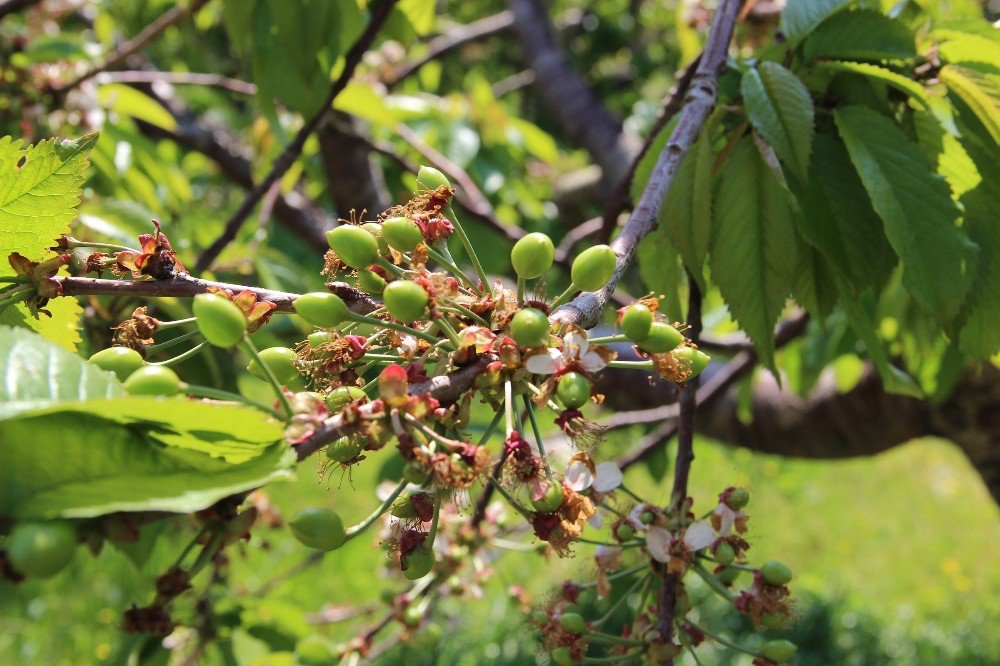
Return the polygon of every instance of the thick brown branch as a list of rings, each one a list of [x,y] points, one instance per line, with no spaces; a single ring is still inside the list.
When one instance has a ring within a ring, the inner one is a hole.
[[[220,236],[202,253],[195,265],[196,270],[202,271],[209,267],[227,245],[235,239],[243,223],[272,185],[283,176],[299,156],[309,136],[317,129],[336,98],[346,87],[398,0],[382,0],[371,5],[369,25],[345,55],[344,69],[331,87],[319,111],[303,125],[291,142],[275,161],[265,178],[252,189],[243,202],[227,221]]]
[[[572,140],[586,150],[594,161],[601,166],[606,182],[617,183],[625,176],[635,152],[631,140],[623,134],[621,124],[603,104],[594,92],[572,67],[565,53],[556,40],[554,27],[541,0],[508,0],[508,6],[513,15],[516,29],[524,57],[535,74],[535,84],[541,98],[565,129]]]
[[[740,4],[738,0],[725,0],[719,4],[704,51],[674,131],[661,153],[648,182],[633,212],[619,235],[611,244],[618,256],[617,266],[609,283],[601,291],[580,293],[572,302],[559,308],[554,315],[557,320],[574,323],[588,329],[596,324],[616,285],[630,264],[638,243],[655,227],[663,201],[684,155],[697,138],[703,124],[715,104],[717,97],[717,79],[724,63],[735,25],[736,13]],[[512,0],[513,4],[522,0]]]
[[[391,200],[382,172],[373,158],[372,151],[366,142],[359,138],[357,131],[347,131],[341,128],[358,124],[355,118],[340,112],[331,112],[330,116],[318,131],[320,152],[324,165],[330,194],[338,212],[345,219],[353,209],[359,214],[365,209],[373,217],[391,205]]]
[[[55,89],[55,92],[63,92],[73,88],[103,72],[113,69],[130,57],[144,48],[159,37],[169,28],[179,23],[202,8],[209,0],[192,0],[188,3],[179,3],[163,14],[147,26],[137,35],[131,39],[121,44],[94,66],[71,81]]]

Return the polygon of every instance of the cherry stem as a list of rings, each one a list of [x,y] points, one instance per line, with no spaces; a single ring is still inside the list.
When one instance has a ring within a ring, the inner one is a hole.
[[[613,573],[608,576],[608,581],[630,576],[636,573],[640,572],[649,568],[648,564],[641,564]],[[575,584],[576,587],[585,588],[595,587],[598,583],[596,582],[590,582]]]
[[[427,543],[433,545],[438,527],[439,523],[440,512],[442,497],[442,491],[439,489],[435,489],[434,511],[427,538]]]
[[[511,382],[508,378],[504,383],[504,392],[505,398],[504,403],[505,419],[506,437],[509,438],[514,429],[513,404],[513,395]]]
[[[286,420],[291,419],[293,411],[278,381],[271,368],[260,358],[258,350],[252,341],[249,335],[244,334],[244,346],[252,357],[257,363],[264,373],[268,381],[271,385],[286,415]]]
[[[216,555],[220,548],[220,546],[225,534],[223,529],[216,529],[213,534],[209,542],[202,550],[198,557],[192,565],[188,572],[190,578],[194,578],[212,559]]]
[[[175,570],[179,569],[183,561],[194,547],[195,547],[204,534],[208,532],[208,526],[203,526],[187,544],[170,568],[170,570]]]
[[[408,326],[370,316],[351,313],[350,317],[354,322],[369,324],[376,327],[386,328],[418,337],[432,343],[437,343],[439,339],[428,333],[413,328]]]
[[[524,507],[513,498],[497,479],[492,476],[486,476],[488,480],[494,487],[505,499],[508,503],[520,513],[526,519],[530,520],[531,512]]]
[[[190,339],[200,335],[200,331],[196,330],[181,335],[166,341],[146,347],[147,354],[155,353],[164,350],[168,349]]]
[[[156,330],[163,330],[187,324],[197,322],[195,317],[181,319],[170,321],[158,321],[157,323]]]
[[[630,340],[623,334],[616,334],[613,335],[591,338],[587,340],[591,344],[611,343],[618,342],[627,342]]]
[[[517,282],[517,299],[519,304],[523,304],[525,300],[525,277],[518,275]]]
[[[441,253],[429,246],[427,247],[428,255],[436,261],[444,266],[451,271],[473,289],[477,295],[483,295],[477,284],[451,260]]]
[[[625,592],[608,610],[601,618],[592,623],[595,626],[600,626],[611,618],[620,606],[625,603],[630,595],[649,578],[650,574],[648,572],[646,575],[638,577],[634,583]]]
[[[391,506],[394,501],[403,491],[407,486],[409,482],[404,479],[377,509],[363,521],[351,527],[346,530],[347,540],[349,540],[366,530],[384,514]]]
[[[461,347],[461,342],[458,335],[445,316],[442,316],[434,321],[449,339],[456,349]]]
[[[650,370],[654,368],[653,361],[620,361],[614,360],[607,363],[605,367],[624,369],[635,369]]]
[[[758,653],[737,644],[716,634],[697,624],[689,620],[684,620],[683,623],[685,623],[695,630],[701,633],[722,645],[739,652],[755,657],[760,656]],[[683,626],[681,621],[675,622],[679,628]]]
[[[169,367],[178,364],[199,353],[208,343],[204,341],[190,349],[176,356],[160,362],[149,363],[148,365]]]
[[[16,276],[0,276],[0,283],[26,284],[30,282],[29,278],[15,275]]]
[[[475,321],[482,326],[489,326],[488,322],[478,315],[467,308],[455,302],[442,308],[448,310],[454,309],[463,315]]]
[[[82,241],[71,237],[66,237],[65,242],[67,249],[80,248],[85,248],[106,249],[118,251],[139,252],[139,250],[118,244],[99,242]]]
[[[564,292],[557,297],[550,305],[550,309],[554,309],[566,302],[570,299],[570,297],[577,289],[574,284],[571,283]]]
[[[483,446],[495,430],[504,414],[504,410],[498,409],[490,423],[478,442],[478,446]]]
[[[731,603],[733,602],[734,596],[721,582],[717,577],[707,570],[699,562],[695,561],[692,567],[697,574],[703,579],[706,584],[722,597]]]
[[[551,469],[548,463],[543,441],[537,422],[533,404],[527,395],[523,395],[522,397],[532,428],[536,440],[536,444],[541,458],[545,461],[543,468],[547,478],[550,482],[554,483]]]
[[[453,224],[463,246],[474,267],[483,287],[487,288],[489,281],[469,238],[454,212],[453,207],[449,204],[444,210],[445,215]]]

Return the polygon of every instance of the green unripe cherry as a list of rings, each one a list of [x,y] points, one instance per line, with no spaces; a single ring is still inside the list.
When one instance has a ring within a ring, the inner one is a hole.
[[[591,393],[591,385],[589,380],[581,374],[574,372],[568,372],[559,379],[556,392],[557,396],[564,406],[570,409],[576,409],[584,405],[589,401]]]
[[[669,324],[661,322],[654,322],[650,327],[649,331],[646,337],[638,343],[639,347],[645,351],[652,353],[662,353],[670,351],[677,347],[683,340],[683,335],[675,328]]]
[[[294,311],[315,326],[328,327],[336,326],[349,318],[350,312],[345,302],[337,295],[326,292],[310,292],[299,297],[293,302]]]
[[[379,254],[387,254],[389,249],[388,243],[386,241],[382,236],[382,229],[381,224],[374,222],[367,222],[359,226],[363,229],[367,231],[376,238]]]
[[[195,296],[192,308],[199,330],[204,338],[212,345],[223,348],[231,348],[243,339],[246,332],[248,323],[245,315],[235,304],[226,297],[211,293],[205,293]]]
[[[387,284],[386,280],[372,270],[366,269],[358,269],[358,286],[361,291],[367,294],[377,296],[381,296]]]
[[[341,517],[334,511],[324,508],[308,508],[298,512],[288,524],[294,536],[299,542],[308,547],[323,551],[332,551],[342,546],[346,540],[346,533]]]
[[[554,260],[554,246],[552,240],[544,233],[534,232],[526,235],[517,241],[511,251],[511,262],[516,274],[525,279],[533,279],[544,275],[550,268]]]
[[[681,366],[689,370],[688,380],[697,376],[707,367],[710,360],[709,356],[700,350],[689,347],[680,347],[672,352],[674,356],[678,361]]]
[[[120,381],[124,381],[136,370],[144,365],[144,359],[136,350],[126,347],[117,346],[105,349],[97,352],[90,357],[89,361],[103,370],[115,373]]]
[[[354,386],[342,386],[334,389],[326,396],[325,401],[327,407],[332,411],[338,411],[345,405],[356,400],[367,397],[365,393],[361,388]]]
[[[563,613],[560,618],[560,623],[563,629],[569,632],[579,634],[587,633],[589,629],[584,618],[579,613]]]
[[[451,189],[451,184],[447,177],[438,169],[431,167],[422,165],[418,171],[417,178],[418,183],[428,189],[436,189],[441,186],[445,186]]]
[[[359,226],[349,225],[342,225],[327,232],[327,240],[330,247],[343,263],[353,268],[366,268],[375,262],[379,256],[378,243],[374,235],[367,230]]]
[[[797,646],[793,643],[784,639],[768,641],[761,649],[760,654],[767,659],[778,663],[785,662],[792,658],[797,653]]]
[[[598,245],[586,249],[575,258],[571,267],[571,278],[573,285],[584,291],[597,291],[606,285],[612,276],[617,263],[617,256],[612,248],[607,245]]]
[[[635,530],[630,524],[622,522],[615,529],[615,535],[619,541],[624,542],[630,541],[635,538]]]
[[[510,334],[513,340],[520,346],[529,348],[544,347],[548,345],[549,339],[549,321],[543,312],[534,308],[523,308],[516,313],[510,323]]]
[[[565,646],[561,646],[554,649],[551,653],[552,661],[559,666],[572,666],[581,662],[573,658],[570,648]]]
[[[353,437],[341,437],[330,443],[326,448],[326,454],[327,458],[336,463],[346,463],[358,457],[362,451],[363,447],[360,441]]]
[[[729,491],[726,497],[726,501],[729,506],[735,510],[739,510],[743,508],[748,504],[750,497],[748,490],[742,487],[736,487]]]
[[[716,547],[714,551],[715,558],[720,564],[727,565],[731,564],[736,559],[736,554],[732,545],[727,542],[723,542]]]
[[[383,293],[383,301],[390,314],[401,322],[408,324],[420,319],[424,316],[424,312],[429,301],[428,293],[418,283],[408,280],[400,280],[388,284]]]
[[[398,518],[407,520],[419,517],[419,515],[413,501],[418,496],[425,496],[430,497],[430,493],[420,490],[406,493],[398,497],[393,503],[390,508],[390,514]]]
[[[291,381],[299,375],[295,365],[297,358],[295,351],[286,347],[273,347],[264,349],[259,352],[260,359],[271,371],[279,383],[285,384]],[[254,376],[267,382],[267,375],[256,359],[252,359],[248,365],[248,371]]]
[[[132,373],[124,383],[124,388],[129,395],[163,396],[167,397],[176,395],[183,390],[184,384],[173,370],[168,367],[153,365],[146,365]]]
[[[624,335],[630,340],[634,342],[640,342],[648,336],[653,320],[652,311],[645,305],[641,303],[634,303],[626,308],[623,312],[621,318],[620,327]]]
[[[76,536],[74,529],[69,523],[57,522],[29,522],[16,524],[5,542],[8,561],[15,570],[27,576],[37,578],[49,578],[65,568],[72,559],[75,552]]]
[[[792,577],[792,572],[788,566],[778,561],[768,561],[759,568],[764,579],[768,584],[777,586],[784,585],[791,581]]]
[[[740,570],[730,566],[727,566],[715,573],[715,576],[725,585],[731,585],[737,579],[740,574]]]
[[[548,488],[541,498],[531,500],[533,508],[540,513],[552,513],[559,509],[563,502],[564,498],[564,491],[561,483],[557,482],[552,482],[548,484]]]
[[[402,560],[405,567],[402,574],[409,580],[417,580],[424,577],[433,569],[435,562],[435,557],[433,551],[432,546],[425,542],[410,552],[403,556]]]
[[[424,240],[422,231],[416,222],[405,217],[393,217],[382,222],[382,234],[389,246],[400,252],[409,252],[413,250]]]
[[[307,336],[307,340],[310,347],[315,348],[319,347],[327,343],[332,342],[337,339],[332,333],[325,331],[315,331]]]

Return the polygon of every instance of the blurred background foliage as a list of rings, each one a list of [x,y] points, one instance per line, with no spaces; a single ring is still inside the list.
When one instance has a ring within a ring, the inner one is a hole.
[[[0,22],[0,132],[30,141],[100,130],[75,235],[128,243],[160,219],[185,265],[191,265],[243,199],[247,186],[201,142],[208,138],[246,169],[242,177],[257,183],[324,95],[327,80],[364,24],[355,0],[218,0],[198,3],[191,20],[179,20],[128,62],[130,71],[214,74],[224,85],[138,83],[99,75],[63,94],[57,88],[178,5],[172,0],[45,0],[41,10],[10,14]],[[728,484],[751,488],[751,538],[757,558],[781,558],[796,570],[800,622],[786,634],[800,646],[800,664],[1000,664],[1000,580],[997,508],[962,453],[944,441],[921,440],[872,458],[838,462],[789,460],[698,441],[692,494],[705,502]],[[591,161],[540,102],[508,30],[470,43],[396,81],[394,75],[428,51],[435,35],[505,10],[501,1],[404,1],[353,81],[335,103],[347,123],[383,151],[373,154],[392,204],[404,200],[416,185],[406,165],[429,161],[400,131],[400,125],[469,174],[491,203],[502,226],[550,233],[558,244],[573,226],[602,212],[587,173]],[[236,663],[291,664],[296,641],[316,632],[336,644],[369,622],[381,588],[399,591],[364,538],[260,597],[259,588],[303,556],[286,532],[277,528],[238,549],[231,576],[239,586],[231,612],[245,620],[212,658]],[[680,68],[690,63],[701,47],[713,2],[621,0],[558,0],[549,7],[572,65],[634,135],[647,133]],[[7,663],[81,664],[114,662],[121,653],[120,611],[144,597],[185,536],[174,533],[146,553],[107,549],[95,559],[79,558],[70,569],[48,583],[0,584],[0,661]],[[441,615],[381,657],[383,663],[416,664],[536,663],[534,644],[511,588],[518,585],[537,600],[561,577],[588,575],[587,565],[576,560],[539,562],[527,553],[511,552],[500,559],[479,600],[444,601]],[[320,288],[323,245],[290,230],[279,214],[255,214],[207,275],[299,293]],[[318,482],[308,462],[295,483],[273,487],[270,498],[282,513],[334,499],[351,519],[368,512],[379,470],[376,464]],[[280,194],[320,226],[352,212],[340,209],[319,138],[313,137],[280,184]],[[204,384],[237,383],[244,394],[266,396],[266,387],[241,371],[247,361],[212,349],[182,367],[186,380]],[[86,306],[83,355],[109,344],[110,328],[139,304],[123,299],[92,299]],[[509,238],[490,226],[464,217],[489,272],[507,269]],[[984,6],[974,0],[914,0],[938,22],[983,20]],[[655,500],[670,459],[666,451],[630,472],[629,484]],[[259,333],[261,346],[298,340],[305,329],[286,316]],[[707,321],[716,333],[736,330],[716,292],[709,292]],[[806,342],[790,345],[779,360],[797,384],[795,369],[807,365]],[[847,385],[859,368],[848,343],[833,365]],[[184,317],[187,305],[167,300],[160,305],[165,316]],[[622,448],[642,432],[619,431],[608,446]],[[749,54],[756,41],[753,26],[743,26],[741,42]],[[631,293],[645,292],[636,270],[624,286]],[[550,284],[561,290],[566,276],[552,274]],[[729,663],[730,656],[720,652],[713,663]]]

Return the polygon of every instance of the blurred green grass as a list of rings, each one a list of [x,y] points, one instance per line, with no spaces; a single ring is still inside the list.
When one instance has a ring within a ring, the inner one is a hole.
[[[786,460],[699,440],[691,481],[697,512],[709,510],[716,494],[730,484],[746,485],[751,491],[750,553],[754,561],[782,559],[797,573],[792,590],[800,597],[799,612],[806,619],[792,634],[807,645],[800,663],[828,663],[834,648],[843,664],[938,663],[951,647],[968,649],[955,663],[998,663],[1000,640],[989,633],[1000,618],[1000,569],[995,565],[1000,523],[997,507],[962,454],[949,443],[925,439],[871,458],[842,461]],[[0,584],[0,664],[76,664],[111,663],[122,637],[117,629],[123,609],[149,602],[154,577],[173,560],[184,534],[167,533],[140,572],[114,547],[93,558],[81,551],[70,569],[46,583]],[[484,599],[444,602],[444,639],[416,636],[411,644],[389,652],[381,661],[388,663],[533,663],[533,642],[507,592],[510,585],[522,585],[537,599],[566,576],[587,576],[587,557],[575,561],[541,560],[529,553],[511,552],[497,563],[497,574],[485,588]],[[364,606],[378,602],[382,589],[404,590],[403,579],[386,571],[374,531],[275,588],[251,615],[263,624],[278,615],[291,634],[314,630],[338,643],[378,616],[306,628],[305,616],[327,605]],[[379,463],[375,460],[354,470],[352,481],[338,472],[320,482],[313,462],[304,465],[296,482],[271,487],[270,496],[287,516],[303,506],[325,504],[342,512],[349,523],[363,518],[377,502],[371,495]],[[305,554],[283,529],[264,530],[232,556],[232,588],[249,597],[267,581],[301,561]],[[629,472],[628,485],[653,501],[666,499],[667,489],[643,466]],[[236,660],[250,662],[255,651],[243,649]],[[267,657],[260,663],[284,663]]]

